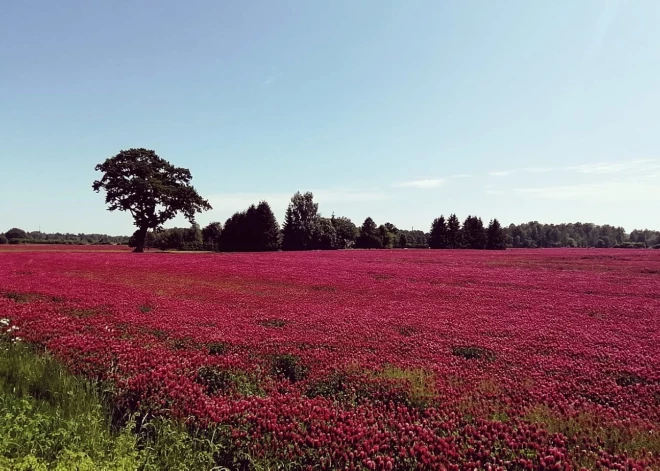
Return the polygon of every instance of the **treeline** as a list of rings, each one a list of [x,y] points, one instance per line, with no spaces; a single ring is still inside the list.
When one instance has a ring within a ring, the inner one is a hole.
[[[0,232],[0,244],[31,244],[86,245],[127,245],[129,238],[128,236],[110,236],[103,234],[87,234],[81,233],[77,234],[67,233],[44,233],[39,231],[27,232],[19,228],[13,228],[2,234]]]
[[[600,226],[591,223],[543,224],[535,221],[518,225],[511,224],[506,229],[507,243],[510,247],[519,248],[586,247],[605,248],[645,248],[649,247],[660,248],[660,231],[642,230],[633,230],[630,234],[626,234],[624,228],[607,225]]]
[[[435,218],[428,233],[420,230],[403,230],[388,222],[379,225],[368,216],[359,227],[346,217],[333,215],[328,218],[321,215],[311,193],[297,193],[291,198],[281,229],[267,201],[263,201],[231,216],[224,223],[214,222],[201,229],[197,223],[188,228],[174,228],[147,232],[145,247],[166,250],[249,252],[285,250],[329,250],[354,248],[371,249],[392,248],[481,249],[578,247],[613,248],[660,248],[660,231],[634,230],[628,235],[622,227],[588,223],[544,224],[534,221],[502,228],[496,218],[485,225],[481,218],[471,215],[461,222],[455,214]],[[130,237],[99,234],[84,234],[28,232],[18,228],[13,228],[0,236],[0,243],[69,244],[127,244],[134,248],[137,244],[138,231]]]
[[[286,212],[282,227],[280,228],[269,204],[263,201],[231,216],[224,223],[214,222],[203,228],[194,223],[190,228],[177,228],[149,231],[144,247],[165,250],[210,250],[214,251],[247,252],[286,250],[329,250],[355,248],[370,249],[397,248],[447,248],[502,249],[506,248],[504,231],[495,219],[485,228],[480,218],[469,216],[461,226],[454,214],[446,222],[443,217],[435,219],[430,234],[420,230],[402,230],[389,222],[379,225],[368,216],[359,228],[349,218],[332,214],[330,218],[320,216],[312,192],[302,193],[298,192],[292,197]],[[129,242],[130,247],[136,246],[139,235],[137,230]]]
[[[148,232],[145,247],[166,250],[196,250],[238,252],[250,252],[284,250],[327,250],[357,248],[365,249],[410,248],[496,250],[515,248],[589,247],[604,248],[660,248],[660,231],[636,230],[628,235],[623,228],[606,225],[600,226],[589,223],[577,223],[553,225],[532,222],[502,227],[497,219],[490,220],[486,226],[480,217],[470,215],[461,222],[455,214],[435,218],[428,233],[420,230],[403,230],[388,222],[378,225],[370,216],[358,227],[349,218],[332,214],[329,218],[321,216],[311,192],[303,193],[297,192],[290,200],[281,229],[269,204],[263,201],[231,216],[224,223],[214,222],[203,228],[194,223],[190,228],[174,228]],[[133,248],[136,244],[137,230],[129,242]]]

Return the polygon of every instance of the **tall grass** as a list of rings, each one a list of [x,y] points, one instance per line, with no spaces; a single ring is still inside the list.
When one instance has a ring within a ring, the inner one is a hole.
[[[141,433],[136,433],[133,419],[117,431],[110,425],[109,411],[94,385],[83,379],[70,374],[52,357],[25,344],[6,341],[0,336],[0,470],[33,471],[50,470],[63,471],[76,470],[80,471],[95,470],[121,471],[148,470],[222,470],[217,461],[225,456],[221,441],[191,434],[180,425],[169,420],[154,418],[141,425]]]

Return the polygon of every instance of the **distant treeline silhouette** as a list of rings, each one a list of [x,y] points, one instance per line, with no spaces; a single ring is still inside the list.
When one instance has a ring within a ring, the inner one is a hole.
[[[145,247],[166,250],[203,250],[237,252],[250,252],[284,250],[310,250],[408,248],[499,250],[507,248],[543,248],[562,247],[633,248],[660,247],[660,231],[636,230],[628,235],[623,228],[606,225],[601,226],[589,223],[547,224],[532,222],[502,227],[496,218],[485,225],[480,217],[470,215],[462,223],[455,214],[437,217],[432,223],[429,232],[401,229],[389,222],[379,225],[368,216],[359,228],[349,218],[333,215],[328,218],[321,216],[311,192],[297,193],[291,198],[281,229],[278,224],[269,204],[264,200],[228,218],[224,225],[216,221],[203,228],[194,223],[190,228],[177,228],[149,231]],[[129,242],[134,247],[137,230]]]
[[[0,233],[0,244],[47,244],[70,245],[110,245],[127,244],[129,240],[129,236],[111,236],[103,234],[88,234],[80,233],[76,234],[70,233],[46,233],[39,231],[27,232],[19,228],[12,228],[4,234]]]

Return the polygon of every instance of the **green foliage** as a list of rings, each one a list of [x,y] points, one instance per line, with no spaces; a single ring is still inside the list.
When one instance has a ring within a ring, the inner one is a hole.
[[[447,221],[447,248],[453,249],[462,248],[462,233],[459,220],[455,214],[451,214]]]
[[[380,240],[382,248],[392,248],[397,244],[397,239],[398,229],[392,223],[387,223],[378,227],[378,236]]]
[[[96,166],[95,170],[103,173],[101,180],[96,180],[92,186],[95,191],[105,190],[109,212],[117,210],[130,212],[139,231],[136,237],[136,252],[142,252],[148,228],[155,229],[181,212],[193,225],[196,213],[211,209],[210,204],[200,196],[190,183],[192,176],[188,169],[176,167],[160,157],[152,150],[140,148],[120,151],[117,155]]]
[[[422,368],[406,369],[391,365],[387,365],[376,375],[381,378],[392,381],[396,384],[403,386],[407,394],[409,404],[414,407],[427,407],[438,397],[435,376]]]
[[[482,250],[486,247],[487,241],[487,237],[482,220],[475,216],[468,216],[464,222],[462,231],[463,237],[463,243],[465,248],[476,250]]]
[[[27,232],[24,238],[17,238],[7,239],[4,234],[0,234],[0,244],[6,243],[21,244],[64,245],[124,245],[128,243],[129,238],[126,236],[109,236],[105,234],[89,234],[81,233],[77,234],[67,233],[44,233],[39,231]],[[16,235],[22,235],[17,232]]]
[[[337,248],[344,249],[349,248],[353,246],[359,234],[357,226],[347,217],[335,217],[333,214],[330,220],[335,229],[337,241]]]
[[[435,249],[444,249],[448,248],[448,243],[447,224],[443,215],[438,218],[434,219],[434,220],[431,226],[430,236],[428,241],[430,248]]]
[[[0,423],[0,468],[34,470],[45,469],[79,469],[90,470],[97,469],[130,470],[137,469],[139,458],[135,439],[129,431],[122,431],[118,435],[111,432],[103,406],[89,384],[69,374],[51,357],[38,355],[23,344],[0,341],[0,415],[4,418]]]
[[[398,244],[399,248],[406,248],[408,244],[408,239],[406,235],[407,234],[401,233],[399,236]]]
[[[613,248],[632,249],[643,249],[647,248],[647,246],[645,242],[622,242],[624,243],[614,245]]]
[[[224,229],[220,237],[220,250],[233,252],[238,251],[273,251],[278,249],[279,245],[279,228],[277,222],[269,204],[262,200],[257,206],[252,205],[245,211],[236,213],[226,221]]]
[[[32,471],[91,471],[95,470],[118,471],[141,471],[211,469],[220,470],[233,469],[234,459],[229,438],[222,428],[190,431],[180,424],[164,418],[142,418],[139,429],[132,417],[123,427],[114,428],[109,421],[109,411],[94,384],[68,373],[52,356],[36,352],[26,344],[9,342],[7,338],[0,338],[0,443],[0,469]],[[243,385],[236,390],[250,389]]]
[[[360,234],[356,242],[356,247],[365,249],[382,248],[382,239],[378,231],[378,228],[372,218],[367,217],[360,229]]]
[[[227,395],[232,393],[243,396],[262,396],[263,392],[258,382],[251,378],[244,372],[221,368],[216,366],[203,366],[198,371],[195,377],[195,381],[204,387],[208,395],[221,394]]]
[[[504,229],[507,243],[516,248],[540,248],[573,246],[573,240],[576,247],[595,247],[604,248],[627,242],[627,237],[624,228],[607,225],[597,225],[588,223],[542,224],[536,221],[516,225],[512,224]],[[646,231],[633,231],[630,236],[631,242],[636,242],[638,238],[643,238],[646,242],[656,240],[660,243],[660,232]]]
[[[332,250],[338,248],[338,242],[337,233],[331,221],[331,219],[320,217],[316,226],[314,235],[313,236],[313,248],[320,250]]]
[[[202,236],[204,245],[211,250],[216,251],[220,249],[222,230],[222,224],[219,222],[210,222],[202,231]]]
[[[319,222],[318,208],[318,204],[313,202],[313,195],[310,191],[303,194],[296,192],[291,199],[290,203],[286,211],[282,232],[282,250],[308,250],[314,248],[315,243],[314,239],[314,235],[318,233],[317,226]]]
[[[409,248],[429,248],[428,235],[424,231],[420,230],[406,230],[398,229],[399,239],[399,247],[402,248],[406,247]],[[403,239],[401,238],[405,236],[406,242],[405,246],[401,245]]]
[[[503,231],[499,222],[496,218],[490,221],[487,231],[486,230],[487,238],[486,249],[491,250],[502,250],[506,249],[506,240],[504,231]]]
[[[299,357],[289,354],[282,354],[274,357],[272,361],[272,368],[273,374],[283,376],[293,383],[303,380],[307,375],[308,369],[300,363]]]
[[[27,233],[23,230],[19,228],[13,228],[9,230],[3,235],[7,238],[6,239],[10,241],[14,239],[26,239],[28,238]]]
[[[223,355],[227,352],[228,347],[226,343],[222,342],[215,342],[208,345],[208,354],[216,356]]]
[[[598,454],[590,449],[583,444],[598,442],[605,449],[618,454],[625,454],[632,457],[643,457],[660,453],[660,435],[647,432],[646,428],[608,422],[603,416],[589,412],[581,412],[577,415],[569,417],[563,415],[545,405],[537,405],[529,410],[524,418],[529,422],[540,424],[551,434],[562,434],[567,437],[573,438],[569,451],[574,461],[585,468],[594,469]]]

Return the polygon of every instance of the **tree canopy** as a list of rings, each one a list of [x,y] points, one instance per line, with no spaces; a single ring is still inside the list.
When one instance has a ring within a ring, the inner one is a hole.
[[[95,192],[106,191],[105,199],[109,211],[117,210],[130,212],[138,229],[135,252],[143,251],[147,230],[161,227],[163,223],[174,218],[177,214],[182,213],[193,225],[196,213],[212,209],[208,201],[202,198],[191,184],[192,176],[188,169],[174,166],[160,157],[152,150],[141,148],[120,151],[117,155],[96,166],[95,170],[103,173],[102,179],[94,181],[92,186]]]
[[[28,237],[27,233],[23,230],[19,228],[13,228],[9,230],[4,234],[4,235],[8,241],[11,241],[15,239],[27,239]]]
[[[447,248],[448,244],[447,237],[447,224],[443,215],[438,218],[434,219],[431,227],[430,236],[428,241],[430,248],[435,249],[443,249]]]
[[[382,248],[382,241],[381,234],[379,234],[378,227],[371,217],[367,217],[360,228],[360,234],[357,239],[356,244],[357,248],[371,249],[376,248]]]
[[[282,250],[307,250],[315,247],[314,235],[318,233],[317,225],[319,225],[318,204],[313,201],[313,193],[307,192],[303,194],[296,192],[293,196],[286,211],[282,232]]]
[[[252,205],[245,211],[236,213],[226,221],[224,229],[220,238],[220,250],[227,251],[270,251],[277,250],[279,246],[279,227],[269,204],[262,200],[257,206]]]

